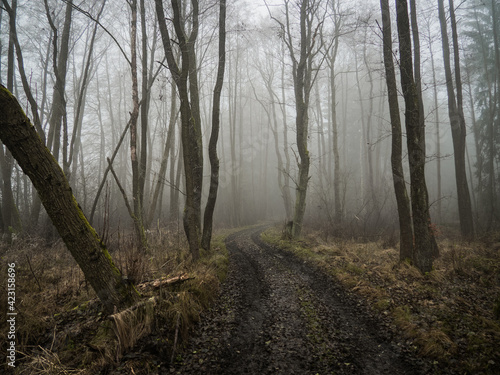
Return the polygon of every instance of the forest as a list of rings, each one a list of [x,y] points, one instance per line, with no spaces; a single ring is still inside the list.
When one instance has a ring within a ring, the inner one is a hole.
[[[161,374],[165,373],[198,374],[380,374],[384,373],[495,374],[500,370],[500,3],[495,0],[380,0],[358,1],[336,0],[91,0],[2,0],[0,7],[0,290],[0,336],[2,369],[19,374]]]

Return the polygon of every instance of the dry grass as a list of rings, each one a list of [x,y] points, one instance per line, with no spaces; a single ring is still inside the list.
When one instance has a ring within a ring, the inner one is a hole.
[[[109,318],[113,323],[113,329],[116,335],[118,341],[117,356],[117,361],[123,353],[134,347],[138,340],[151,332],[154,319],[154,308],[156,304],[156,299],[152,297],[147,300],[135,305],[131,308],[118,312],[110,316]]]
[[[279,229],[273,228],[263,233],[263,239],[310,260],[334,276],[347,287],[364,297],[377,313],[391,318],[397,329],[422,355],[433,359],[438,367],[455,364],[460,373],[500,373],[500,258],[500,241],[491,236],[488,240],[467,244],[447,239],[439,240],[441,255],[434,263],[434,269],[425,275],[406,261],[400,263],[397,248],[387,248],[387,241],[361,242],[339,238],[326,243],[318,233],[311,232],[300,241],[283,240]]]
[[[75,375],[84,374],[86,370],[80,369],[73,369],[69,368],[61,362],[58,354],[39,346],[39,354],[32,355],[30,361],[22,368],[18,372],[18,374],[35,375]]]
[[[143,341],[155,342],[159,351],[168,357],[181,345],[203,309],[207,308],[216,296],[221,281],[226,275],[228,262],[223,235],[214,236],[213,249],[209,254],[203,254],[200,262],[193,264],[182,234],[157,229],[148,233],[149,247],[147,254],[140,253],[133,245],[133,240],[127,234],[116,232],[109,239],[111,254],[117,266],[134,283],[186,274],[192,279],[175,285],[141,290],[143,298],[138,305],[108,317],[101,315],[99,302],[80,270],[63,244],[59,242],[49,247],[42,240],[29,238],[18,240],[12,245],[0,250],[3,262],[0,266],[0,285],[6,289],[6,263],[16,262],[17,351],[16,374],[98,374],[102,369],[119,366],[135,368],[136,373],[148,373],[149,369],[137,372],[138,364],[128,364],[125,354],[132,350],[136,351]],[[3,320],[0,324],[0,346],[5,347],[8,327]],[[0,306],[7,306],[6,293],[0,293]]]

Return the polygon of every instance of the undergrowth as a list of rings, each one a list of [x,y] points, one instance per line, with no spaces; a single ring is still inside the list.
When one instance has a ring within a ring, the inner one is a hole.
[[[454,368],[459,374],[499,374],[500,368],[500,240],[479,241],[467,244],[445,239],[439,241],[441,256],[435,261],[433,270],[425,275],[407,262],[400,262],[397,249],[386,245],[383,241],[362,243],[357,241],[340,238],[323,241],[318,233],[310,233],[297,241],[285,240],[280,229],[271,227],[261,235],[263,240],[310,261],[336,278],[346,287],[366,299],[375,312],[385,319],[391,319],[395,332],[401,332],[408,344],[422,355],[432,360],[438,374],[440,368]]]
[[[107,316],[103,315],[98,299],[64,245],[60,242],[47,246],[42,239],[25,237],[0,250],[2,261],[0,265],[0,281],[2,290],[7,288],[7,263],[16,262],[16,310],[18,314],[16,324],[16,368],[12,372],[18,374],[89,374],[119,372],[142,374],[157,373],[159,366],[165,366],[181,348],[202,311],[210,305],[217,295],[220,283],[225,279],[228,265],[228,257],[224,242],[226,233],[214,234],[211,252],[201,252],[201,258],[197,263],[192,262],[183,236],[178,233],[158,229],[148,233],[149,247],[147,253],[141,253],[135,248],[132,237],[122,233],[117,233],[109,239],[109,247],[114,261],[128,279],[135,284],[142,295],[141,301],[130,309]],[[0,344],[2,355],[6,352],[8,326],[3,318],[0,324]],[[7,305],[5,289],[0,295],[0,311],[5,318],[4,309]],[[5,357],[0,357],[3,369],[8,370]]]

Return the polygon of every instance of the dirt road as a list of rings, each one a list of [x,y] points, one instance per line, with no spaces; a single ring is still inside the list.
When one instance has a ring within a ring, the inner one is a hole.
[[[169,372],[183,374],[342,374],[426,374],[425,364],[411,355],[403,345],[392,340],[392,335],[387,323],[375,318],[360,299],[347,292],[332,278],[325,275],[317,269],[292,255],[267,245],[260,240],[259,235],[264,227],[240,231],[228,237],[226,242],[230,255],[230,270],[219,300],[212,310],[205,314],[185,352],[180,354],[174,368],[170,368]]]

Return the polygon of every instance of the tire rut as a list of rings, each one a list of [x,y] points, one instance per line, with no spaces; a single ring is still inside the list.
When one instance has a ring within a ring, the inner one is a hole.
[[[220,298],[213,308],[204,315],[188,345],[176,363],[169,369],[169,373],[190,374],[360,374],[426,374],[424,363],[413,356],[404,346],[393,341],[392,334],[385,323],[373,317],[360,299],[344,290],[336,281],[316,268],[291,254],[268,245],[259,238],[264,226],[240,231],[228,237],[226,243],[230,256],[230,266],[227,280],[222,286]]]

